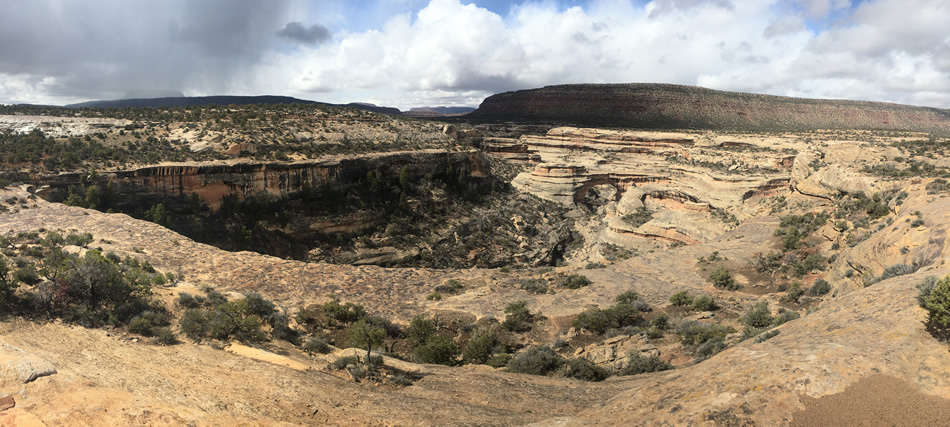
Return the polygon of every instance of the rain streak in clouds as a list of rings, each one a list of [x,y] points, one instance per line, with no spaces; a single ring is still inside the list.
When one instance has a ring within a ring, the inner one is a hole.
[[[276,94],[330,102],[362,101],[403,108],[426,105],[477,105],[485,96],[498,92],[567,83],[661,82],[703,86],[709,88],[806,97],[864,99],[950,108],[950,3],[943,0],[808,0],[790,1],[694,0],[619,1],[614,0],[517,2],[440,0],[273,1],[227,0],[150,2],[142,0],[116,0],[89,2],[30,1],[8,6],[0,17],[0,103],[20,102],[58,104],[97,99],[119,98],[131,92],[163,90],[180,91],[190,96],[220,94]]]

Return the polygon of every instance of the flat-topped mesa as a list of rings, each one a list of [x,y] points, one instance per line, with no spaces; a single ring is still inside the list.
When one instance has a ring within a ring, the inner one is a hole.
[[[598,127],[619,127],[665,129],[706,129],[756,131],[788,131],[833,129],[903,130],[950,134],[950,110],[877,102],[809,99],[712,90],[698,87],[664,84],[575,84],[554,86],[496,94],[485,99],[476,111],[465,118],[488,121],[514,121],[530,123],[559,123]]]

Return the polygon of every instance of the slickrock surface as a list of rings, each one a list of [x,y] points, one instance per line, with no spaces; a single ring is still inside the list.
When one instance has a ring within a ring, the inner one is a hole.
[[[926,275],[947,275],[944,240],[934,239],[911,254],[934,253],[933,262],[915,274],[889,279],[867,288],[852,286],[807,316],[779,327],[779,335],[761,343],[747,340],[697,365],[664,372],[592,383],[505,373],[485,368],[424,366],[425,377],[410,387],[396,390],[354,383],[321,370],[301,370],[301,366],[320,366],[310,360],[274,361],[259,354],[244,355],[192,344],[158,347],[123,340],[107,331],[10,319],[3,323],[2,344],[50,362],[58,372],[23,385],[4,380],[2,392],[14,394],[17,406],[1,413],[3,422],[95,425],[140,424],[154,425],[247,423],[252,425],[299,424],[443,425],[450,424],[639,424],[679,425],[700,423],[779,425],[791,422],[816,399],[841,393],[865,378],[878,374],[898,378],[928,396],[950,398],[950,353],[923,329],[924,311],[917,306],[915,285]],[[190,284],[210,283],[224,290],[257,291],[289,307],[334,296],[375,307],[377,311],[403,319],[420,309],[454,308],[496,315],[501,302],[526,297],[522,291],[505,288],[492,276],[504,274],[485,270],[446,271],[309,264],[244,252],[230,253],[193,242],[159,226],[116,214],[107,214],[35,200],[30,208],[0,216],[0,229],[18,231],[63,228],[93,233],[97,240],[90,246],[146,258],[161,271],[181,271]],[[588,273],[594,284],[575,294],[540,295],[530,303],[552,317],[579,312],[587,302],[604,305],[631,280],[650,303],[659,303],[677,289],[715,291],[698,271],[683,264],[714,247],[731,259],[741,259],[756,248],[754,242],[774,230],[775,223],[750,221],[710,242],[677,248],[667,253],[649,253]],[[898,232],[882,232],[854,247],[853,256],[887,266],[897,261],[890,249],[910,225],[897,220]],[[950,210],[950,198],[929,196],[914,186],[902,209],[921,210],[933,235],[950,226],[935,213]],[[490,283],[437,303],[422,299],[432,285],[450,278]]]

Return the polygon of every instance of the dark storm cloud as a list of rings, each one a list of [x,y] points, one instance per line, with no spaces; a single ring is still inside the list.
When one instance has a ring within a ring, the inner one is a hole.
[[[224,92],[250,78],[249,71],[274,42],[273,29],[287,21],[287,0],[262,2],[245,0],[162,1],[113,0],[94,3],[30,1],[17,3],[15,13],[0,13],[0,75],[24,75],[44,80],[43,89],[51,96],[100,98],[120,96],[130,90],[162,89],[211,93]]]
[[[278,36],[305,44],[314,45],[321,43],[330,39],[331,37],[330,31],[322,25],[316,24],[306,27],[299,22],[294,21],[289,23],[282,29],[276,33]]]

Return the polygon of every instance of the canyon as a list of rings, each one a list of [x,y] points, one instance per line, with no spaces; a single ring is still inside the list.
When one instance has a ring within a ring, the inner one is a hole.
[[[0,324],[0,393],[15,403],[0,413],[1,424],[191,424],[554,425],[787,425],[836,417],[820,410],[828,399],[864,394],[883,382],[899,389],[874,407],[847,409],[849,416],[883,419],[918,401],[945,408],[950,396],[950,360],[946,345],[926,327],[928,315],[917,299],[920,283],[947,276],[950,193],[941,182],[948,171],[945,111],[918,107],[787,99],[654,85],[576,86],[495,95],[470,116],[433,124],[316,106],[287,113],[282,107],[254,107],[229,113],[221,123],[170,119],[163,125],[145,125],[134,138],[125,126],[152,122],[147,118],[99,117],[94,120],[0,116],[11,130],[57,132],[58,142],[103,133],[102,145],[119,149],[148,136],[168,141],[167,155],[187,158],[148,163],[116,161],[121,152],[88,159],[72,170],[44,170],[42,164],[6,164],[7,187],[0,191],[0,220],[11,265],[35,261],[52,231],[91,234],[88,246],[66,245],[62,251],[111,254],[116,260],[140,259],[175,280],[151,288],[155,299],[165,304],[182,343],[159,346],[123,327],[86,328],[62,318],[45,321],[11,310]],[[437,321],[441,335],[464,348],[478,332],[505,324],[519,300],[535,317],[533,327],[506,335],[503,352],[515,358],[543,345],[562,358],[617,372],[635,355],[668,363],[673,369],[585,381],[559,373],[542,376],[458,360],[453,367],[417,361],[403,338],[388,338],[378,350],[393,373],[370,380],[331,367],[336,361],[366,353],[344,341],[344,329],[305,332],[330,341],[326,354],[275,337],[261,342],[184,338],[182,294],[201,295],[212,287],[233,303],[258,293],[272,302],[291,328],[305,330],[304,312],[331,301],[356,304],[408,331],[419,315]],[[599,331],[577,319],[617,309],[622,295],[634,299],[643,323]],[[690,326],[722,331],[721,346],[707,355],[687,338]],[[780,321],[756,330],[746,319],[761,304]],[[677,303],[677,295],[710,298],[718,309],[697,309]],[[947,415],[939,411],[905,415],[916,423],[935,423]],[[213,110],[167,110],[169,117],[213,114]],[[357,134],[371,142],[338,152]],[[39,374],[25,383],[17,368],[26,365]],[[23,284],[17,293],[38,292],[46,278],[33,285]],[[729,283],[717,283],[718,270],[727,271]],[[673,327],[653,328],[663,316]]]

